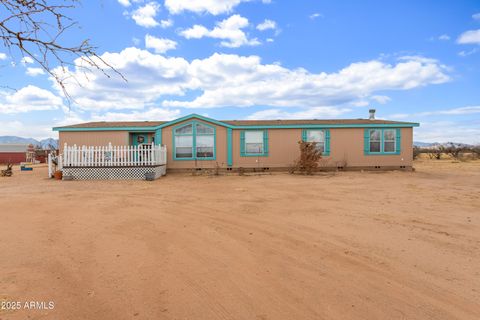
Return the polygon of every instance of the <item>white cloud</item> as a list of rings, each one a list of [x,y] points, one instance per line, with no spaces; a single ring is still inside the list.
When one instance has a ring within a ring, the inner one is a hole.
[[[145,44],[146,48],[151,48],[152,50],[153,48],[156,53],[164,53],[169,50],[175,49],[178,43],[174,41],[169,39],[162,38],[158,38],[147,34],[145,37]]]
[[[414,130],[414,141],[431,142],[438,142],[442,143],[449,142],[455,142],[475,144],[480,144],[480,126],[477,124],[470,125],[464,121],[457,122],[453,121],[437,121],[433,122],[422,122],[420,127]]]
[[[443,41],[447,41],[450,40],[450,36],[446,34],[443,34],[439,36],[438,39]]]
[[[268,38],[267,37],[266,42],[271,42],[269,43],[274,42],[274,39],[272,38]]]
[[[23,65],[32,64],[34,63],[34,61],[31,57],[27,56],[25,58],[24,56],[21,60],[21,62]]]
[[[151,108],[144,111],[136,111],[121,113],[123,112],[107,112],[103,114],[99,115],[93,115],[90,119],[90,121],[141,121],[164,120],[172,120],[178,118],[180,115],[181,111],[178,109]]]
[[[181,31],[180,34],[184,37],[188,39],[199,39],[208,35],[209,34],[209,30],[205,27],[201,25],[194,25],[194,26],[188,29]]]
[[[79,109],[92,111],[130,109],[142,109],[146,106],[151,106],[155,100],[165,95],[176,95],[181,96],[190,85],[191,78],[188,74],[188,62],[182,58],[168,58],[136,48],[128,48],[119,53],[106,53],[101,56],[127,78],[128,83],[118,77],[107,78],[96,70],[87,71],[82,67],[86,64],[80,59],[75,60],[76,66],[74,70],[63,70],[57,67],[54,71],[61,77],[65,77],[65,81],[68,92],[73,98]],[[61,95],[61,89],[53,82],[53,83]]]
[[[166,28],[173,26],[173,20],[169,19],[164,19],[166,20],[161,20],[160,22],[160,26],[165,29]]]
[[[37,123],[33,124],[29,123],[29,124],[16,120],[10,121],[2,121],[0,118],[0,136],[6,135],[26,137],[31,138],[38,139],[38,140],[52,137],[55,135],[52,131],[51,123],[45,124],[41,124]]]
[[[346,108],[342,108],[323,106],[325,107],[315,107],[307,108],[303,110],[290,112],[284,110],[276,109],[269,109],[256,112],[246,118],[254,120],[277,119],[297,119],[334,118],[351,111],[351,109]]]
[[[28,67],[26,70],[26,74],[30,76],[36,76],[45,74],[45,72],[42,68],[38,68]]]
[[[458,53],[458,55],[462,57],[466,57],[476,53],[478,52],[478,48],[474,48],[472,49],[467,51],[463,50]]]
[[[141,39],[134,37],[132,37],[132,41],[135,46],[138,46],[140,44],[141,40]]]
[[[476,30],[470,30],[465,32],[461,34],[457,40],[457,43],[462,44],[480,44],[480,29]]]
[[[125,7],[129,7],[131,4],[129,0],[118,0],[118,1],[121,5]]]
[[[258,24],[256,28],[261,31],[264,31],[270,29],[275,30],[277,27],[276,22],[272,20],[266,19],[262,23]]]
[[[314,13],[310,15],[309,14],[309,18],[312,20],[314,20],[318,18],[323,18],[324,16],[323,14],[319,13]]]
[[[449,116],[462,115],[476,114],[480,114],[480,106],[468,106],[464,107],[461,107],[443,110],[438,110],[422,112],[415,113],[409,114],[394,114],[389,117],[393,119],[408,118],[418,117],[431,116],[445,115]]]
[[[256,106],[277,107],[301,107],[308,108],[324,106],[330,107],[352,105],[358,100],[379,99],[378,93],[388,90],[406,90],[445,82],[449,80],[445,67],[435,60],[419,57],[403,57],[394,64],[388,64],[377,60],[354,63],[336,72],[330,73],[312,73],[304,69],[289,69],[277,64],[262,64],[260,57],[222,54],[217,53],[207,58],[188,61],[183,58],[169,58],[136,48],[128,48],[119,53],[106,53],[101,56],[126,77],[128,83],[116,77],[108,79],[99,72],[93,70],[84,75],[85,70],[78,67],[65,74],[67,89],[81,110],[96,111],[118,109],[144,109],[155,105],[170,108],[184,107],[189,108],[209,108],[229,106],[242,107]],[[78,86],[70,76],[74,76],[82,86]],[[56,72],[61,74],[62,70],[57,68]],[[75,63],[82,64],[78,58]]]
[[[242,2],[246,2],[250,0],[165,0],[165,7],[173,14],[178,14],[184,11],[191,11],[197,13],[209,13],[213,15],[217,15],[231,12],[233,8]]]
[[[154,20],[157,14],[160,9],[160,5],[156,2],[152,1],[137,9],[132,12],[132,18],[136,23],[137,25],[148,28],[155,27],[160,25],[158,21]]]
[[[247,35],[240,29],[246,28],[249,24],[249,20],[237,14],[235,14],[224,20],[217,23],[214,29],[210,30],[201,25],[194,25],[192,28],[181,31],[180,35],[188,39],[194,38],[195,39],[199,39],[204,37],[208,37],[218,39],[222,39],[220,45],[225,47],[236,48],[245,45],[249,45],[251,46],[261,44],[256,38],[252,39],[248,39]]]
[[[19,113],[23,113],[33,111],[53,110],[61,108],[63,105],[62,99],[51,92],[32,85],[28,85],[13,93],[7,92],[0,92],[0,113],[10,114]]]
[[[385,104],[392,100],[391,99],[391,98],[387,96],[381,95],[374,95],[370,98],[380,104]]]
[[[378,61],[373,61],[354,63],[335,73],[325,73],[313,74],[304,69],[288,69],[279,65],[269,64],[261,64],[259,57],[255,56],[243,57],[235,55],[225,55],[215,54],[207,59],[192,61],[190,68],[194,76],[199,83],[199,88],[203,89],[203,94],[191,101],[164,101],[163,106],[196,108],[205,107],[246,106],[260,105],[271,106],[297,106],[340,105],[352,102],[369,96],[378,91],[393,90],[406,90],[432,84],[442,83],[449,80],[444,67],[434,60],[416,57],[404,58],[394,66]]]
[[[472,17],[474,20],[480,20],[480,13],[475,13],[477,14],[473,14]]]
[[[7,59],[7,55],[5,53],[1,53],[0,51],[0,60],[6,60]]]

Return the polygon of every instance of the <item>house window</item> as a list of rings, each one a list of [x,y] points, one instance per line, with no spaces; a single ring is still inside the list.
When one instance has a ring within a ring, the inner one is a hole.
[[[196,133],[196,158],[213,158],[214,156],[215,137],[214,136],[214,128],[197,122],[195,131]]]
[[[246,130],[241,132],[241,156],[268,156],[268,134],[266,130]]]
[[[325,152],[325,131],[323,130],[307,130],[306,133],[306,142],[315,142],[316,144],[316,149],[323,153]]]
[[[175,128],[174,129],[174,143],[175,149],[174,154],[174,158],[180,160],[210,160],[215,158],[215,128],[211,126],[201,123],[194,122]]]
[[[390,129],[383,131],[383,140],[384,138],[383,145],[383,151],[386,152],[395,152],[395,142],[396,138],[395,136],[396,130]]]
[[[263,131],[249,131],[245,132],[245,150],[247,154],[262,154],[264,149],[263,140]]]
[[[381,137],[382,131],[377,129],[373,129],[375,130],[370,130],[370,152],[381,152]]]
[[[389,128],[383,128],[381,129],[365,129],[365,154],[379,155],[386,154],[400,154],[401,134],[401,130],[398,128],[391,129]]]

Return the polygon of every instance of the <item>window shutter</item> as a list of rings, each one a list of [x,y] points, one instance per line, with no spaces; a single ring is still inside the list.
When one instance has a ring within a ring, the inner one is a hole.
[[[367,155],[369,154],[370,146],[370,129],[365,128],[364,131],[364,154]]]
[[[245,156],[245,131],[240,131],[240,154],[241,156]]]
[[[325,129],[325,150],[324,154],[325,156],[329,156],[330,154],[330,129]]]
[[[268,142],[268,130],[264,130],[263,140],[264,146],[264,155],[267,156],[268,156],[269,151]]]
[[[307,140],[307,130],[303,129],[302,132],[302,141],[306,142]]]
[[[401,152],[401,130],[402,129],[398,128],[396,130],[396,148],[395,152],[396,154],[400,154]]]

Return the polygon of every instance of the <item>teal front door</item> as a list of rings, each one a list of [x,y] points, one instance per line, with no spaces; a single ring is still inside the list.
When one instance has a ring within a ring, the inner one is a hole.
[[[132,139],[133,137],[133,145],[136,146],[148,145],[148,134],[144,133],[134,133]],[[138,161],[142,161],[143,157],[143,151],[139,150],[134,156],[135,160]],[[141,149],[143,150],[144,148],[142,147]]]

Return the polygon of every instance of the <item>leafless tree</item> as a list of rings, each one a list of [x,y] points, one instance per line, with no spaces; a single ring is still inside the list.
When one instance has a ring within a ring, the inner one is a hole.
[[[51,70],[56,67],[61,67],[63,71],[69,65],[73,65],[72,60],[76,58],[82,59],[83,68],[100,70],[105,76],[110,77],[107,71],[113,71],[126,80],[122,75],[96,53],[97,48],[91,45],[88,38],[78,44],[71,46],[64,43],[62,37],[66,31],[77,26],[77,22],[72,20],[67,14],[68,10],[74,9],[80,4],[80,0],[58,0],[54,1],[40,0],[0,0],[0,37],[4,46],[12,57],[19,55],[23,57],[29,57],[39,64],[41,68],[54,78],[63,91],[67,100],[71,100],[65,86],[65,79]]]

